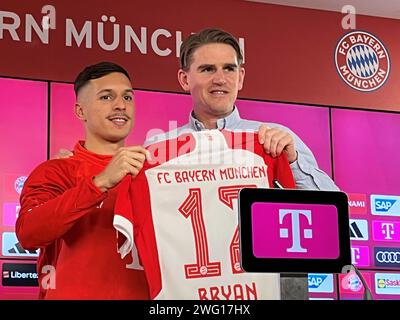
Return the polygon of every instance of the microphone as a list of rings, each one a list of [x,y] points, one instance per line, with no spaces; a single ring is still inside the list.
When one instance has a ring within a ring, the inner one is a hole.
[[[273,185],[275,189],[284,189],[284,188],[277,179],[274,179],[273,181]]]

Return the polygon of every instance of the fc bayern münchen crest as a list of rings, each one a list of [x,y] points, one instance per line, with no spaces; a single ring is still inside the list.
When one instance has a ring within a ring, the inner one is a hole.
[[[360,31],[353,31],[344,35],[339,41],[335,50],[335,62],[337,71],[346,84],[355,89],[361,91],[366,92],[375,90],[381,87],[386,81],[390,72],[390,61],[388,53],[382,42],[376,37],[368,32]]]
[[[27,178],[26,176],[21,176],[15,180],[14,187],[17,193],[20,194],[21,194],[22,189],[25,182]]]

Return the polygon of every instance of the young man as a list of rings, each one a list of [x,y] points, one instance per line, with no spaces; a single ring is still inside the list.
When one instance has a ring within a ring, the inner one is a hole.
[[[238,42],[231,34],[219,29],[204,29],[198,33],[190,35],[181,45],[180,54],[180,68],[178,72],[178,80],[183,89],[191,94],[193,105],[193,110],[191,114],[189,123],[173,132],[153,137],[146,141],[145,145],[176,136],[183,132],[192,132],[210,129],[251,130],[258,131],[259,141],[264,147],[265,152],[273,157],[279,156],[282,152],[286,153],[295,179],[297,188],[302,189],[339,190],[329,176],[319,169],[316,161],[311,151],[298,136],[286,127],[272,123],[264,125],[260,122],[241,119],[235,104],[238,93],[243,87],[245,72],[243,65],[243,58]]]
[[[75,114],[82,122],[85,128],[85,140],[77,143],[72,157],[47,161],[36,168],[27,179],[21,197],[21,210],[16,226],[16,232],[21,245],[27,249],[41,249],[38,261],[38,270],[41,299],[147,299],[149,295],[143,271],[135,270],[131,255],[122,260],[117,251],[115,232],[112,224],[115,199],[119,183],[124,176],[131,175],[134,179],[141,169],[147,153],[142,146],[124,147],[124,142],[134,123],[134,100],[130,78],[126,70],[113,63],[104,62],[85,68],[77,77],[74,87],[77,99],[75,106]],[[54,270],[50,275],[44,270]]]

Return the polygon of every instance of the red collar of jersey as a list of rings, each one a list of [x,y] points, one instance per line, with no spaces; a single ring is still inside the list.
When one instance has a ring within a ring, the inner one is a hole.
[[[92,152],[84,148],[84,141],[78,141],[75,146],[74,149],[74,153],[77,157],[85,159],[92,163],[99,165],[104,166],[108,164],[112,157],[111,155],[100,155]]]

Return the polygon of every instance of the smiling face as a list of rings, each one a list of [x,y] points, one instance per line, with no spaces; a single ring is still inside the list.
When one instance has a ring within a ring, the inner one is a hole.
[[[78,118],[84,122],[86,135],[85,146],[88,150],[99,153],[104,153],[104,150],[107,145],[114,145],[123,146],[125,139],[131,131],[134,121],[134,104],[132,86],[130,81],[123,73],[114,72],[100,78],[90,80],[79,92],[75,108],[75,112]]]
[[[243,87],[244,76],[245,72],[244,68],[238,65],[238,60],[236,52],[232,46],[222,43],[213,43],[200,46],[194,51],[191,59],[191,63],[188,70],[179,69],[178,74],[178,79],[183,89],[191,93],[194,111],[197,118],[204,123],[206,127],[215,126],[216,120],[225,117],[231,113],[239,90]]]

